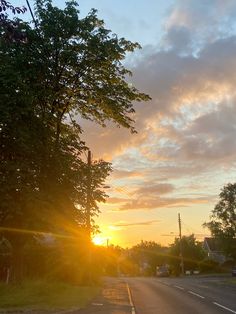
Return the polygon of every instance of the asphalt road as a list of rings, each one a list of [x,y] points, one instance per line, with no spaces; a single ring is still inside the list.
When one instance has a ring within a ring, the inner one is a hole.
[[[236,286],[225,281],[230,278],[214,277],[210,276],[208,277],[198,277],[176,278],[125,278],[126,281],[131,292],[131,302],[134,306],[133,314],[206,314],[236,313]]]

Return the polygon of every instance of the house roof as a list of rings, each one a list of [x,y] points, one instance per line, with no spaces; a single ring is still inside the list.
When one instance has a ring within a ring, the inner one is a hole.
[[[208,247],[211,251],[215,251],[217,252],[222,251],[221,246],[220,248],[220,243],[218,239],[210,237],[207,237],[203,240],[206,242],[207,242]]]
[[[207,245],[210,250],[210,251],[215,252],[222,252],[221,244],[219,239],[211,237],[206,237],[204,240],[205,243],[207,243]],[[236,245],[236,238],[234,238],[233,240],[235,243],[235,247]]]

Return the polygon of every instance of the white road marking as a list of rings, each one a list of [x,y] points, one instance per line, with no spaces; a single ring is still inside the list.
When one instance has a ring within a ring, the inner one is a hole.
[[[224,306],[216,302],[214,302],[212,303],[219,307],[224,309],[227,310],[232,313],[236,313],[236,311],[235,311]]]
[[[205,299],[205,297],[198,294],[192,291],[188,291],[189,293],[194,295],[202,299]]]
[[[103,306],[103,304],[101,303],[92,303],[92,305],[97,306]]]
[[[181,290],[184,290],[184,288],[180,286],[175,285],[173,286]]]
[[[131,294],[130,288],[128,284],[129,283],[126,283],[127,287],[128,294],[129,298],[129,302],[131,306],[131,312],[132,314],[136,314],[134,305]]]
[[[170,284],[165,282],[161,282],[165,285],[168,286],[170,286]]]

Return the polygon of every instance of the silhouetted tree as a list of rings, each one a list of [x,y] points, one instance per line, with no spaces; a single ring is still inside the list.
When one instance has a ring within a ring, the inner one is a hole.
[[[232,184],[233,183],[229,183],[224,186],[219,195],[219,201],[216,205],[212,211],[209,222],[204,223],[204,227],[207,227],[211,232],[214,237],[218,238],[221,245],[222,249],[226,254],[227,256],[232,258],[236,260],[236,183]]]
[[[0,148],[1,152],[0,167],[0,212],[1,226],[26,230],[45,230],[51,232],[70,232],[83,222],[83,213],[85,198],[86,165],[80,156],[86,149],[85,144],[81,139],[80,118],[88,119],[105,126],[107,121],[113,121],[116,125],[125,127],[135,132],[131,115],[134,111],[132,102],[149,100],[148,96],[140,92],[125,80],[131,73],[123,65],[125,54],[139,47],[139,45],[118,37],[105,28],[103,21],[97,18],[96,10],[92,10],[86,17],[80,18],[76,3],[72,1],[66,3],[65,9],[60,9],[52,5],[51,0],[35,0],[36,25],[21,22],[20,26],[27,36],[27,41],[1,40],[0,49],[1,60],[0,67]],[[91,215],[98,213],[97,202],[104,201],[103,183],[111,168],[108,163],[100,161],[92,165],[93,178],[92,183]],[[21,249],[26,237],[12,234],[11,239],[14,245],[16,268],[21,264]],[[10,10],[15,9],[2,0],[1,4]],[[17,9],[16,13],[24,13],[24,9]],[[5,30],[1,28],[2,35]]]

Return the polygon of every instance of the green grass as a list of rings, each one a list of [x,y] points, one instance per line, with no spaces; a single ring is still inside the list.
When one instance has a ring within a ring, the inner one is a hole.
[[[236,286],[236,278],[232,278],[230,279],[226,282],[233,284],[235,284]]]
[[[30,309],[44,309],[48,310],[59,309],[67,309],[85,307],[92,298],[96,296],[99,291],[99,287],[86,287],[67,284],[59,282],[30,281],[25,282],[19,285],[10,285],[0,284],[0,309],[6,308],[11,309],[19,308]]]

